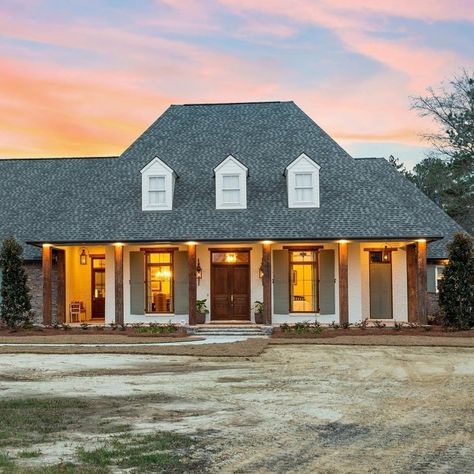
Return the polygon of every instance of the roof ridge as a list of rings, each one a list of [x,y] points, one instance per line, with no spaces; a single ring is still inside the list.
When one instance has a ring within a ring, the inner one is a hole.
[[[191,103],[179,104],[175,104],[175,106],[181,106],[185,107],[196,106],[211,106],[234,105],[247,105],[266,104],[289,103],[294,102],[292,101],[252,101],[244,102],[246,101],[242,102],[221,102],[211,103],[213,102],[207,103]]]
[[[107,156],[82,156],[60,157],[18,157],[16,158],[0,157],[0,162],[5,161],[24,161],[47,160],[68,160],[91,159],[115,159],[119,157],[119,155],[109,155]]]

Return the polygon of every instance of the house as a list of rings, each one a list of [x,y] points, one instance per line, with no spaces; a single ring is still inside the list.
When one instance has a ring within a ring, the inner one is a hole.
[[[353,323],[365,319],[426,322],[427,273],[433,278],[432,264],[445,263],[447,240],[461,228],[384,159],[355,159],[346,152],[293,102],[173,105],[118,157],[0,160],[0,239],[13,235],[24,245],[35,310],[44,323],[84,320],[100,323],[196,322],[196,299],[206,299],[209,307],[208,321],[253,321],[253,302],[264,301],[264,322],[274,324],[318,318],[323,324],[336,321]]]

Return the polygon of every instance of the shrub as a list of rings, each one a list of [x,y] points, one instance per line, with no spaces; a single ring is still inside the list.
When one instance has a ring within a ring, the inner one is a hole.
[[[379,320],[375,320],[373,323],[374,327],[379,328],[385,328],[386,326],[386,324]]]
[[[474,326],[474,254],[472,238],[467,235],[459,232],[448,245],[449,257],[449,261],[444,271],[443,276],[439,283],[439,302],[442,313],[443,323],[446,326],[458,329],[468,329]]]
[[[349,329],[352,325],[353,324],[348,322],[344,322],[340,324],[340,327],[343,329]]]
[[[332,321],[329,326],[330,327],[335,330],[339,329],[340,327],[340,325],[334,321]]]
[[[291,325],[287,323],[281,323],[280,328],[281,332],[285,333],[300,334],[321,334],[323,331],[323,329],[318,321],[311,322],[309,321],[305,321],[303,322],[297,322]]]
[[[4,241],[0,250],[0,268],[2,272],[1,297],[0,315],[2,319],[8,327],[13,329],[23,325],[29,321],[31,317],[31,298],[27,284],[27,275],[23,265],[23,260],[22,256],[23,250],[20,244],[13,238],[9,238]]]
[[[360,329],[365,330],[368,326],[368,320],[366,317],[365,319],[356,323],[355,326]]]

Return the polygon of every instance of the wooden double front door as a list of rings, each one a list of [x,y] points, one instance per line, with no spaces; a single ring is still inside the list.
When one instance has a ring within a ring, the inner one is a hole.
[[[213,264],[211,268],[211,320],[250,320],[250,269],[249,264]]]

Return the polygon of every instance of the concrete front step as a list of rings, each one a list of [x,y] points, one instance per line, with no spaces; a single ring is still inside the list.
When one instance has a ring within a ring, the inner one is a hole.
[[[200,326],[196,327],[189,327],[188,332],[196,335],[205,336],[251,336],[266,336],[271,334],[272,330],[272,326],[260,327],[249,327],[229,326],[219,327]]]

